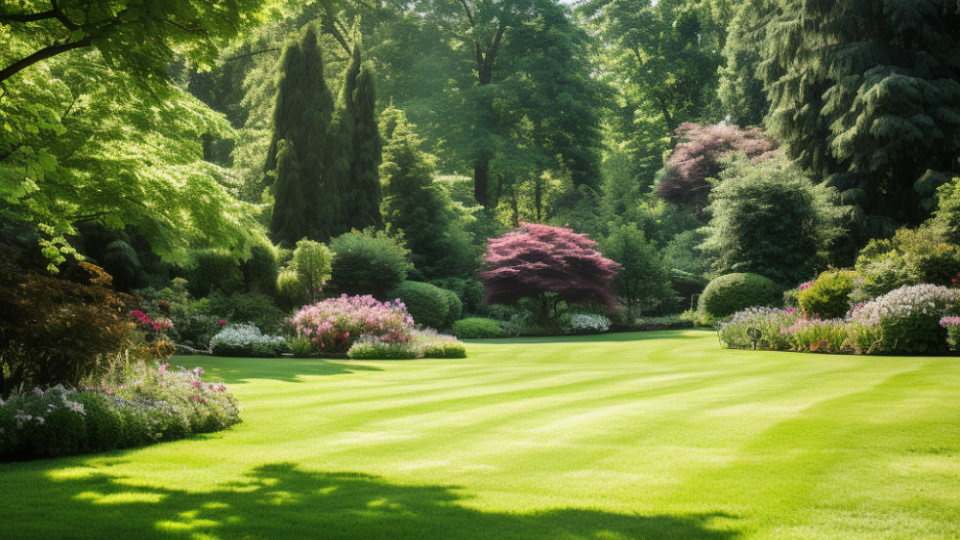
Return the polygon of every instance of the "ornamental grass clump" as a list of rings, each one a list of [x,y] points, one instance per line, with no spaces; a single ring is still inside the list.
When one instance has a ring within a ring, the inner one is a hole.
[[[858,306],[851,310],[847,318],[850,323],[864,328],[858,330],[857,348],[864,352],[887,353],[933,354],[946,352],[948,348],[948,331],[941,323],[942,318],[955,309],[956,291],[942,286],[924,284],[912,286],[903,286],[872,301]],[[871,337],[875,340],[869,344],[865,341]]]
[[[465,345],[453,335],[443,334],[431,329],[426,329],[415,332],[413,346],[416,351],[419,358],[467,358]]]
[[[849,350],[847,342],[850,331],[847,322],[842,319],[829,319],[825,320],[805,318],[799,318],[794,324],[781,330],[784,335],[789,336],[792,340],[794,350],[808,352],[818,352],[841,353]]]
[[[369,338],[388,343],[404,343],[410,341],[415,323],[402,302],[379,302],[369,295],[349,297],[343,294],[340,298],[331,298],[310,306],[305,306],[291,319],[298,338],[306,338],[310,340],[315,351],[323,355],[345,355],[357,340]]]
[[[288,350],[285,339],[281,336],[263,335],[257,327],[252,325],[239,324],[227,326],[212,338],[210,344],[213,354],[220,356],[251,357],[277,357]]]

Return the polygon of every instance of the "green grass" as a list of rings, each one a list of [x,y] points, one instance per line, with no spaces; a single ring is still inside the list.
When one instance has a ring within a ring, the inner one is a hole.
[[[223,433],[126,452],[0,466],[0,539],[92,538],[257,539],[284,538],[449,540],[552,539],[960,539],[960,358],[836,356],[721,350],[713,333],[692,330],[580,338],[501,340],[469,343],[467,359],[364,362],[273,359],[181,358],[183,364],[201,363],[210,374],[228,382],[245,407],[243,424]]]

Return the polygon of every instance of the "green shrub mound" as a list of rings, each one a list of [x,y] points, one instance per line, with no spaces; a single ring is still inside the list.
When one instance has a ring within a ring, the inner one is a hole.
[[[386,341],[375,338],[366,338],[357,341],[353,344],[347,353],[348,358],[355,360],[398,360],[413,359],[417,358],[417,352],[410,342],[401,342],[401,343]]]
[[[702,317],[708,322],[712,319],[724,318],[749,307],[777,307],[781,304],[783,292],[782,288],[768,278],[756,274],[744,273],[736,273],[722,276],[711,281],[704,290],[699,300],[699,310]]]
[[[461,318],[463,311],[463,304],[458,295],[454,292],[449,290],[441,289],[447,303],[447,315],[444,322],[443,328],[451,328],[454,323]]]
[[[406,281],[390,290],[388,297],[400,299],[406,306],[407,310],[417,324],[427,327],[437,329],[444,328],[450,317],[450,301],[446,291],[430,284],[420,282]]]
[[[453,332],[456,337],[460,339],[478,339],[499,337],[501,334],[501,329],[499,323],[493,319],[481,318],[470,318],[457,321],[453,324]]]
[[[830,319],[843,318],[850,309],[849,298],[854,289],[856,273],[848,270],[836,270],[822,273],[812,285],[799,292],[797,299],[799,306],[809,318]]]
[[[285,312],[278,308],[269,296],[258,294],[235,293],[229,296],[216,292],[209,296],[206,311],[218,320],[224,319],[232,323],[239,323],[252,324],[265,333],[272,334],[280,333],[283,329],[285,316]]]

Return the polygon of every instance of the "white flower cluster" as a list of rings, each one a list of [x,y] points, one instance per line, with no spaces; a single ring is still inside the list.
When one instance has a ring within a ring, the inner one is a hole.
[[[610,327],[610,320],[602,315],[575,314],[570,317],[569,323],[566,326],[567,333],[575,334],[584,333],[600,333],[607,332]]]
[[[956,292],[946,287],[927,284],[911,286],[904,286],[888,293],[869,302],[856,307],[848,313],[847,320],[866,325],[877,325],[883,321],[892,319],[901,320],[916,316],[926,316],[935,317],[939,320],[943,312],[952,304],[956,297]]]
[[[259,329],[255,326],[251,325],[238,324],[229,326],[223,329],[212,338],[210,344],[212,349],[217,345],[221,345],[231,347],[238,347],[246,345],[263,343],[268,344],[280,344],[284,342],[284,338],[280,336],[263,335]]]

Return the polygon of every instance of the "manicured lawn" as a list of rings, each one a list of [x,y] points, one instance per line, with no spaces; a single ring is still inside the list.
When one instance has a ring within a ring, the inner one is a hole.
[[[245,407],[243,424],[219,434],[127,452],[0,466],[0,539],[212,538],[445,539],[799,539],[960,538],[960,359],[807,355],[720,350],[714,333],[689,331],[610,335],[589,338],[505,340],[470,343],[468,359],[383,362],[181,358],[228,382]]]

